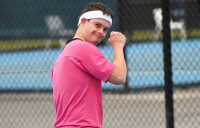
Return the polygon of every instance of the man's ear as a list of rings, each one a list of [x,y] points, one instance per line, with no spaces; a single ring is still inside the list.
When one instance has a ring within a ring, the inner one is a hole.
[[[83,18],[81,19],[81,23],[85,23],[87,19]]]
[[[83,18],[81,19],[81,23],[85,23],[87,19]]]

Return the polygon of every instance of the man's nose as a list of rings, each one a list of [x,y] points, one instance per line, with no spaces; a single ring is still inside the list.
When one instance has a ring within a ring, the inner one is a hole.
[[[101,28],[97,31],[101,34],[104,34],[104,32],[103,28]]]

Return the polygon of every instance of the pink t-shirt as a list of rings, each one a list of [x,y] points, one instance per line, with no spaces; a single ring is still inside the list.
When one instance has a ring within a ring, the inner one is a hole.
[[[113,64],[107,60],[96,46],[90,43],[79,40],[74,40],[67,44],[64,50],[59,57],[53,67],[52,72],[53,90],[54,104],[56,112],[56,119],[54,124],[54,128],[102,128],[103,113],[102,108],[102,92],[101,81],[106,82],[112,73],[114,69],[114,64]]]

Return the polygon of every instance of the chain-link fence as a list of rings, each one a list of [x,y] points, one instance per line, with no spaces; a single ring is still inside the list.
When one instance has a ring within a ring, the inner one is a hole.
[[[66,40],[71,38],[75,31],[79,15],[82,9],[90,2],[101,2],[109,6],[114,11],[114,22],[111,30],[116,30],[121,31],[127,36],[127,44],[125,48],[125,55],[128,68],[128,76],[126,84],[117,86],[107,83],[102,83],[103,88],[104,128],[162,128],[166,127],[187,128],[196,128],[200,126],[200,91],[199,89],[200,81],[200,0],[171,0],[169,5],[163,5],[163,0],[131,0],[127,1],[119,0],[101,0],[97,1],[87,0],[83,1],[73,0],[46,0],[42,1],[36,0],[10,0],[6,1],[0,0],[0,105],[0,128],[10,128],[14,127],[19,128],[46,128],[53,127],[53,123],[55,118],[55,114],[53,106],[52,87],[50,76],[51,67],[62,50],[65,44]],[[165,59],[164,31],[166,26],[163,27],[164,11],[166,11],[164,7],[168,7],[170,10],[168,16],[170,17],[169,26],[171,30],[171,37],[170,48],[171,56]],[[171,105],[174,111],[168,111],[166,100],[170,94],[166,94],[166,87],[170,87],[165,80],[168,70],[172,70],[172,74],[168,74],[173,86],[171,95],[173,99]],[[113,53],[112,47],[108,45],[106,38],[98,47],[108,59],[112,61]],[[173,124],[167,124],[170,118],[166,115],[170,115]],[[166,66],[166,60],[171,60],[171,65]]]

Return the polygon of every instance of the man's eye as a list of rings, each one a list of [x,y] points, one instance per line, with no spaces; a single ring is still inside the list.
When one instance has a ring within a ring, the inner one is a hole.
[[[99,28],[100,27],[102,26],[99,24],[95,24],[95,26]]]
[[[103,29],[105,33],[106,32],[108,31],[108,28],[105,28]]]

